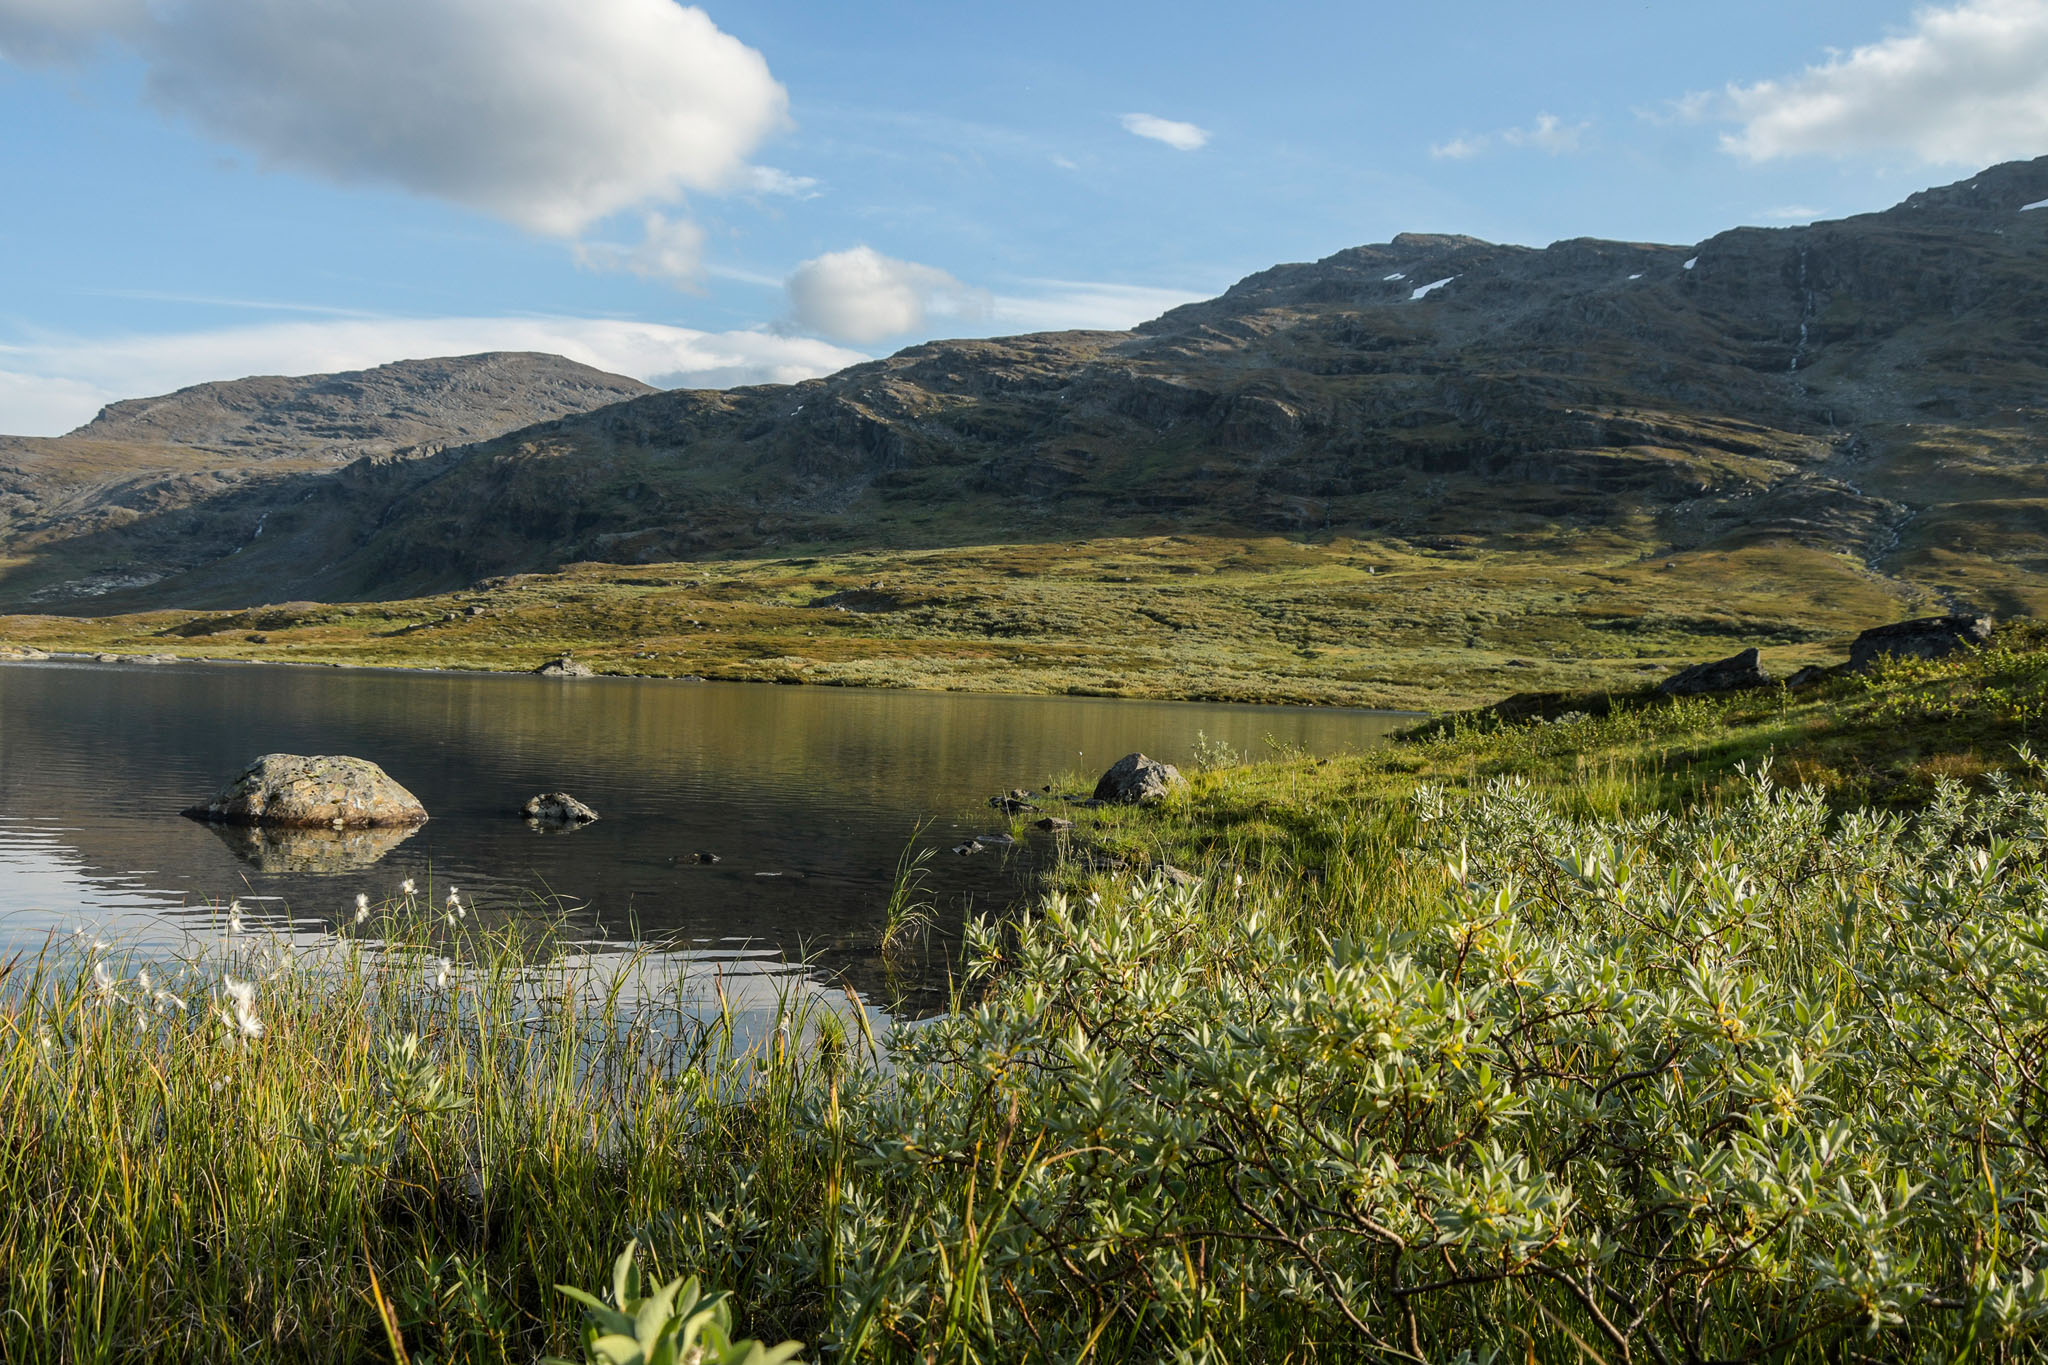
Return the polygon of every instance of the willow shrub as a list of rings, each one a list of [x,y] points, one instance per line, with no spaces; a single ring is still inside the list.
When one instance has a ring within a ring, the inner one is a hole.
[[[814,1114],[816,1128],[853,1132],[863,1150],[803,1257],[827,1282],[838,1349],[862,1356],[1181,1358],[1580,1358],[1613,1360],[1886,1359],[2039,1352],[2044,1342],[2048,995],[2047,800],[2002,785],[1974,799],[1951,785],[1921,814],[1831,817],[1816,795],[1775,788],[1761,775],[1722,809],[1620,823],[1573,820],[1512,781],[1455,802],[1427,789],[1415,798],[1422,834],[1407,856],[1442,867],[1441,892],[1398,927],[1346,939],[1305,935],[1258,887],[1121,887],[1091,907],[1055,898],[1020,926],[979,929],[977,970],[1001,978],[983,1004],[908,1036],[893,1068]]]

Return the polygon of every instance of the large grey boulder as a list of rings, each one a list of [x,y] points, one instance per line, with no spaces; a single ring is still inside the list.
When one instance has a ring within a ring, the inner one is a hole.
[[[1656,690],[1664,695],[1683,696],[1739,690],[1769,685],[1774,680],[1759,664],[1759,651],[1753,647],[1724,659],[1693,665],[1659,683]]]
[[[557,659],[547,662],[533,670],[538,676],[557,678],[588,678],[594,676],[594,671],[586,665],[576,661],[565,653]]]
[[[583,825],[600,818],[595,810],[566,792],[541,793],[528,800],[521,809],[520,814],[529,821],[539,824],[562,826]]]
[[[427,811],[414,795],[389,777],[377,764],[350,756],[261,755],[206,803],[182,812],[193,819],[241,825],[338,829],[415,826],[428,820]]]
[[[1982,646],[1993,634],[1993,621],[1989,616],[1949,615],[1908,620],[1864,630],[1851,645],[1849,664],[1850,670],[1862,670],[1884,657],[1930,659],[1940,658],[1964,648]]]
[[[1141,753],[1132,753],[1120,759],[1105,772],[1094,789],[1093,800],[1117,804],[1146,805],[1163,800],[1172,791],[1185,785],[1185,780],[1174,766],[1154,760]]]

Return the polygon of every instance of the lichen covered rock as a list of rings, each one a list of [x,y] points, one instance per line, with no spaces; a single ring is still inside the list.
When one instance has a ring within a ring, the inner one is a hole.
[[[305,756],[289,754],[262,754],[203,805],[188,808],[182,814],[203,821],[275,827],[340,829],[413,826],[425,822],[429,815],[416,797],[371,761],[347,756]]]

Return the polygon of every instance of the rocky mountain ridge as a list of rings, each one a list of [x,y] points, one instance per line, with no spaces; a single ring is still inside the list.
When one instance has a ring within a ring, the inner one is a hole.
[[[1859,561],[1875,574],[1919,582],[1952,603],[2005,612],[2048,606],[2048,461],[2041,430],[2048,382],[2048,210],[2048,158],[1999,166],[1878,213],[1795,228],[1737,228],[1690,247],[1577,239],[1538,249],[1418,233],[1263,272],[1127,333],[1069,333],[929,343],[801,385],[649,393],[405,461],[362,459],[337,472],[251,484],[42,546],[0,576],[0,603],[63,609],[62,584],[125,572],[161,576],[79,605],[230,605],[268,599],[386,597],[583,560],[641,563],[826,547],[1039,542],[1138,533],[1381,537],[1447,552],[1582,545],[1647,558],[1771,541]]]

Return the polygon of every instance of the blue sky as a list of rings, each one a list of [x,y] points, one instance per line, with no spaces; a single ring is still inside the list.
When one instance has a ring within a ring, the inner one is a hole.
[[[1537,245],[1578,235],[1689,243],[1737,223],[1776,225],[1876,209],[1997,160],[2048,153],[2048,0],[1528,4],[1462,0],[1416,5],[761,3],[686,9],[667,0],[0,0],[0,431],[50,435],[88,419],[101,403],[218,377],[356,367],[414,355],[543,348],[665,384],[795,379],[933,336],[1131,324],[1260,269],[1419,229]]]

